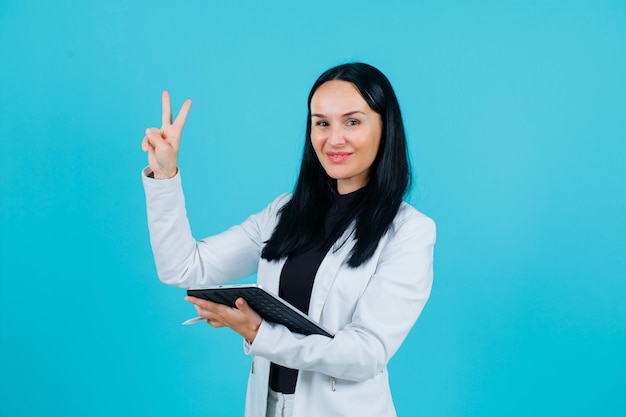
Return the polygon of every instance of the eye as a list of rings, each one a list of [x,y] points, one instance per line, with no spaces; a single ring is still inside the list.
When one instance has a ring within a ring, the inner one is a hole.
[[[361,122],[358,120],[354,119],[350,119],[349,121],[348,119],[347,125],[350,126],[355,126],[359,124]]]
[[[328,126],[328,122],[321,120],[320,120],[315,123],[316,126],[324,127]]]

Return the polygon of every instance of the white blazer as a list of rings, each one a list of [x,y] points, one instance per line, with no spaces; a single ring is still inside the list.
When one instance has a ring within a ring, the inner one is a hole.
[[[414,324],[428,299],[432,285],[435,226],[433,221],[407,204],[403,203],[387,234],[382,238],[373,257],[358,268],[350,268],[345,264],[353,245],[352,230],[347,230],[322,261],[316,276],[311,296],[309,315],[335,334],[333,339],[318,335],[305,336],[292,333],[283,326],[263,321],[253,344],[244,343],[244,351],[253,357],[246,398],[245,417],[265,417],[270,362],[299,370],[294,400],[294,417],[348,416],[363,417],[396,417],[388,382],[387,363],[397,350]],[[264,242],[269,239],[277,222],[277,212],[291,197],[286,194],[280,196],[264,210],[222,233],[197,241],[193,238],[186,215],[180,175],[168,180],[154,180],[147,177],[148,170],[144,170],[143,181],[146,194],[150,238],[159,277],[164,283],[187,288],[221,284],[256,273],[259,284],[278,294],[279,280],[284,261],[270,262],[260,258]]]

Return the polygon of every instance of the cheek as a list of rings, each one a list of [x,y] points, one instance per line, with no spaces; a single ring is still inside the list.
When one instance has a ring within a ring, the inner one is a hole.
[[[323,146],[323,141],[319,135],[316,135],[312,133],[310,139],[313,148],[318,155],[320,153]]]
[[[380,139],[375,142],[376,143],[372,146],[372,150],[373,158],[374,160],[378,154],[380,146]]]
[[[367,142],[368,154],[370,158],[373,161],[376,157],[378,153],[380,146],[381,139],[379,135],[377,135],[375,131],[369,138]]]

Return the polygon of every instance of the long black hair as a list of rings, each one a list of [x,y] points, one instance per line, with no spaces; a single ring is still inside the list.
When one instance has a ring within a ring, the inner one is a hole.
[[[328,249],[345,231],[350,224],[354,222],[354,237],[356,241],[347,263],[352,267],[358,267],[372,257],[381,238],[388,230],[410,185],[411,177],[405,134],[399,104],[390,82],[382,72],[372,66],[362,63],[350,63],[331,68],[322,74],[313,85],[308,97],[308,113],[305,143],[299,176],[291,200],[281,208],[279,221],[262,252],[262,258],[272,261],[302,253],[319,246],[323,237],[325,220],[335,198],[336,181],[327,175],[316,155],[310,139],[312,125],[310,105],[313,95],[321,85],[328,81],[339,80],[352,83],[358,90],[371,109],[380,115],[382,122],[381,138],[378,153],[370,169],[368,184],[329,239],[324,243],[324,249]]]

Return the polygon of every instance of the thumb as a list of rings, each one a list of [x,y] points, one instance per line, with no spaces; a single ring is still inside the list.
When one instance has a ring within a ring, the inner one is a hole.
[[[235,305],[236,307],[243,312],[246,312],[250,310],[250,308],[248,304],[244,298],[240,297],[236,300]]]
[[[154,147],[163,139],[161,135],[159,130],[154,128],[147,128],[145,132],[147,138],[149,143]]]

